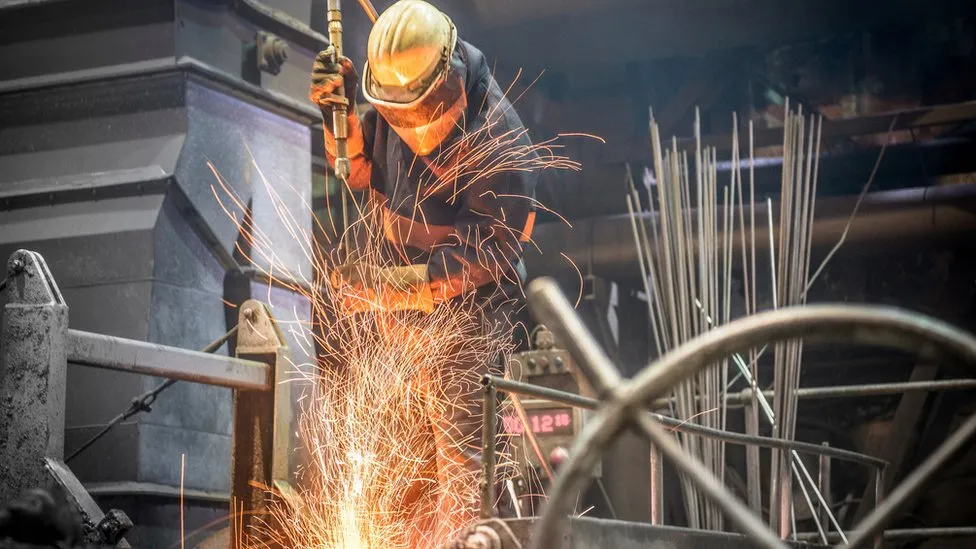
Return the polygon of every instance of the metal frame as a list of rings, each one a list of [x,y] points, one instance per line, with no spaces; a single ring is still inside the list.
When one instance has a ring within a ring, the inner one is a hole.
[[[248,300],[240,308],[238,336],[236,353],[238,357],[274,364],[273,391],[235,391],[231,488],[231,516],[235,516],[232,540],[244,539],[245,534],[264,531],[253,527],[259,524],[267,529],[273,518],[262,512],[271,502],[273,489],[280,491],[289,490],[289,468],[291,421],[291,388],[285,367],[287,348],[283,336],[266,305],[255,300]]]
[[[969,334],[931,318],[886,307],[838,306],[804,306],[763,313],[740,319],[709,332],[671,351],[626,383],[589,333],[553,279],[537,279],[528,288],[529,305],[536,318],[556,333],[567,346],[583,372],[606,404],[585,429],[559,475],[549,503],[534,535],[533,548],[543,549],[550,540],[559,539],[565,518],[572,509],[573,497],[587,482],[589,472],[601,454],[627,426],[636,425],[674,466],[716,503],[737,527],[762,548],[785,548],[756,515],[735,499],[701,463],[686,454],[643,408],[647,402],[662,395],[683,379],[721,358],[766,343],[802,337],[839,342],[853,342],[887,346],[919,352],[923,356],[946,356],[976,366],[976,340]],[[844,547],[857,548],[871,540],[880,545],[884,525],[954,455],[976,434],[975,414],[867,517]]]
[[[590,410],[598,410],[604,403],[598,400],[541,386],[506,379],[490,375],[483,376],[485,411],[482,435],[483,445],[483,467],[482,490],[480,506],[482,519],[491,518],[494,501],[494,481],[495,459],[493,450],[488,441],[492,440],[496,428],[495,401],[498,390],[513,395],[530,396],[557,403]],[[874,470],[873,481],[881,478],[888,465],[884,460],[856,452],[832,447],[782,439],[745,434],[715,429],[665,416],[648,412],[647,416],[672,430],[699,435],[732,443],[774,449],[787,450],[795,454],[799,452],[816,455],[829,466],[831,456],[870,467]],[[651,484],[652,500],[651,524],[660,525],[663,521],[662,465],[660,452],[652,444],[651,448],[652,472]],[[819,525],[827,522],[823,518],[818,524],[818,534],[825,543],[829,534]],[[812,513],[818,512],[805,488],[800,484]],[[818,500],[822,500],[824,492],[822,488],[818,494]],[[821,507],[826,507],[826,501],[819,501]],[[846,539],[842,533],[838,532],[842,539]]]
[[[257,390],[266,391],[271,388],[272,366],[267,363],[193,351],[151,343],[69,329],[65,343],[67,352],[68,363],[97,368],[141,374],[244,390]]]
[[[244,509],[234,526],[247,528],[252,520],[264,520],[269,488],[288,490],[290,463],[291,384],[286,383],[288,351],[285,341],[267,306],[253,299],[241,304],[238,320],[236,358],[68,329],[68,308],[43,258],[35,252],[20,249],[12,255],[8,264],[9,303],[4,307],[0,372],[14,372],[18,375],[0,375],[0,400],[14,421],[0,425],[0,473],[18,482],[0,489],[0,501],[14,498],[19,491],[45,484],[50,475],[60,482],[75,478],[63,461],[64,404],[67,364],[73,364],[234,388],[234,421],[231,507],[232,516]],[[75,480],[72,493],[82,510],[97,517],[83,488]],[[207,349],[213,351],[229,337],[224,335]],[[19,440],[31,441],[24,449]]]
[[[6,482],[0,483],[0,502],[12,501],[25,490],[46,484],[47,476],[44,467],[44,458],[63,459],[67,369],[66,338],[68,323],[68,309],[44,259],[38,254],[20,249],[13,254],[7,264],[7,290],[8,302],[5,306],[0,337],[0,416],[5,418],[0,424],[0,477],[5,477]]]
[[[753,445],[764,448],[792,450],[809,454],[837,458],[877,469],[887,467],[887,461],[864,454],[830,446],[759,436],[755,436],[709,428],[701,425],[658,414],[649,414],[655,421],[676,431],[700,435],[738,444]],[[522,382],[518,382],[486,374],[483,379],[483,385],[488,389],[534,397],[562,404],[590,410],[597,410],[606,403],[599,400]]]

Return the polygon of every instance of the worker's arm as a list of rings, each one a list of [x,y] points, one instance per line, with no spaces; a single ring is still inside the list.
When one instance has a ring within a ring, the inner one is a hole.
[[[376,113],[371,109],[361,118],[357,113],[356,102],[358,86],[358,74],[350,59],[341,56],[338,63],[332,62],[334,49],[330,46],[317,55],[313,68],[309,96],[312,101],[319,106],[323,116],[323,130],[327,160],[331,166],[335,166],[336,145],[332,125],[332,109],[338,99],[335,93],[339,86],[343,86],[348,104],[347,116],[348,126],[347,151],[350,163],[350,174],[347,184],[354,190],[364,190],[369,186],[371,175],[371,162],[369,156],[375,131]]]
[[[362,117],[352,112],[347,116],[348,124],[347,152],[350,164],[350,173],[347,183],[352,190],[357,191],[365,190],[370,184],[372,173],[372,162],[368,151],[372,151],[372,141],[375,135],[376,111],[371,108]],[[334,168],[335,164],[336,145],[331,126],[331,116],[324,117],[323,128],[327,162]]]
[[[533,201],[536,173],[532,170],[505,169],[500,161],[503,156],[521,156],[524,161],[534,154],[527,136],[523,135],[519,142],[509,146],[507,150],[498,151],[482,163],[493,169],[491,175],[474,177],[464,182],[456,197],[461,206],[455,222],[456,239],[434,249],[427,265],[428,277],[435,301],[447,300],[487,284],[517,283],[516,266],[522,258],[522,246],[528,239],[534,213]],[[522,131],[521,122],[512,110],[494,127],[500,135],[510,130],[516,134]]]

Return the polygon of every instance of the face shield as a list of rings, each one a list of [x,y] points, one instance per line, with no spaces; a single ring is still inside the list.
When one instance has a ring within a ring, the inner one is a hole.
[[[442,68],[435,72],[431,82],[415,91],[407,90],[385,90],[373,80],[368,61],[364,69],[362,88],[364,96],[390,125],[413,152],[420,156],[426,156],[435,150],[458,129],[463,125],[462,119],[467,107],[464,78],[465,66],[452,47],[442,58]],[[452,40],[452,44],[456,44],[456,35]]]

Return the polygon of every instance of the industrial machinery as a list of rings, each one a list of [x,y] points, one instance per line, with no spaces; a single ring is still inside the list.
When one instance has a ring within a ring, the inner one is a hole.
[[[541,472],[543,468],[542,459],[550,466],[559,461],[559,454],[566,452],[585,424],[589,412],[570,406],[558,405],[544,399],[532,398],[523,398],[519,402],[525,418],[520,417],[517,405],[510,406],[501,415],[500,431],[510,436],[516,460],[525,467],[533,467]],[[569,352],[557,346],[552,333],[542,325],[534,331],[533,345],[530,350],[512,355],[507,362],[508,372],[513,380],[584,396],[593,396],[588,385],[577,369]],[[535,450],[523,423],[528,426],[538,445],[539,453]]]

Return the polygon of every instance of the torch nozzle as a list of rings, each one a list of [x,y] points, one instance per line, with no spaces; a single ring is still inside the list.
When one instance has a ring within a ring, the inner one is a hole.
[[[339,158],[337,157],[335,161],[334,171],[337,178],[341,180],[343,183],[347,183],[351,170],[350,163],[348,158]]]

